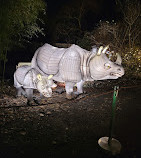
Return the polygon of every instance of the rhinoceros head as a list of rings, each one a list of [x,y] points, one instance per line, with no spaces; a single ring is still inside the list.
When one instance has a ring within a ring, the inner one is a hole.
[[[36,88],[37,86],[38,91],[46,97],[51,97],[52,95],[52,88],[56,87],[57,85],[51,80],[52,76],[51,74],[49,77],[41,76],[39,73],[37,76]]]
[[[105,54],[108,48],[108,46],[104,48],[101,46],[98,50],[95,56],[91,58],[89,65],[90,67],[90,73],[91,77],[95,80],[99,80],[112,79],[116,79],[124,75],[124,70],[122,66],[121,65],[122,60],[120,55],[118,54],[117,53],[117,58],[115,62],[113,62],[105,55],[107,54]]]

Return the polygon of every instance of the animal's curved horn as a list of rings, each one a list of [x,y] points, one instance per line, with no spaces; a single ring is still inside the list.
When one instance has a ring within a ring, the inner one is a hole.
[[[97,55],[101,55],[101,52],[103,48],[103,46],[101,46],[98,50]]]
[[[117,58],[115,63],[119,65],[121,65],[122,61],[122,59],[119,53],[116,53]]]
[[[104,54],[109,47],[109,45],[108,45],[103,49],[102,53]]]
[[[49,74],[48,79],[50,79],[54,76],[52,75],[50,75]]]

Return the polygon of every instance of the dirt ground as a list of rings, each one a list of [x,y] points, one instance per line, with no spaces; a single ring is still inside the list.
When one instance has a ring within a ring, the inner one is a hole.
[[[77,97],[76,99],[70,100],[66,100],[65,93],[59,94],[54,91],[52,98],[44,98],[41,103],[41,105],[34,104],[31,106],[26,106],[26,98],[23,97],[15,98],[16,91],[11,82],[7,82],[1,90],[0,88],[0,124],[1,128],[0,133],[0,158],[20,158],[29,156],[53,158],[64,157],[89,158],[93,157],[98,158],[107,158],[112,157],[121,158],[119,157],[128,158],[141,158],[141,99],[141,81],[133,79],[129,80],[123,78],[116,80],[97,81],[90,85],[84,87],[86,93]],[[98,139],[104,136],[109,136],[109,127],[112,111],[113,91],[115,85],[120,87],[116,103],[116,115],[113,136],[113,138],[119,140],[122,146],[120,154],[112,155],[111,153],[104,150],[98,145]],[[39,95],[35,90],[35,96]]]

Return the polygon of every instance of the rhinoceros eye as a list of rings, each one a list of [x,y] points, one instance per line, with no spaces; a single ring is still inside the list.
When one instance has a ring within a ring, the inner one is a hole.
[[[104,68],[108,70],[109,68],[110,70],[111,66],[109,63],[105,63],[104,66]]]

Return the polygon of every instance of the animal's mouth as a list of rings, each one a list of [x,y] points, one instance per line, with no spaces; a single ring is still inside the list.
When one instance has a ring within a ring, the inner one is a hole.
[[[111,72],[110,74],[111,76],[120,77],[124,75],[123,73],[118,73],[120,72],[116,73]]]

